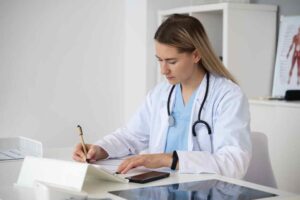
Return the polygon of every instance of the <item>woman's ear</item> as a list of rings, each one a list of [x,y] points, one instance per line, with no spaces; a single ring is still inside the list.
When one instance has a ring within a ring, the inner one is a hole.
[[[193,58],[193,62],[196,64],[197,62],[198,64],[201,59],[201,56],[198,50],[196,48],[192,53]]]

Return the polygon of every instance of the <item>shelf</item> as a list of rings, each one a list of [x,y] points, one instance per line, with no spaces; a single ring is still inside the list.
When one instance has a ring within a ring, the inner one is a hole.
[[[162,23],[162,21],[172,14],[176,13],[188,15],[195,17],[202,23],[206,31],[211,44],[217,56],[221,57],[224,65],[234,76],[245,93],[249,97],[266,96],[270,95],[270,90],[273,78],[274,56],[276,40],[276,29],[277,9],[277,5],[269,5],[242,3],[219,3],[215,4],[209,4],[197,5],[160,11],[158,12],[158,24]],[[158,82],[163,80],[158,66],[157,77]],[[261,76],[256,76],[259,70]],[[253,84],[253,77],[255,77],[255,84]],[[261,85],[257,88],[255,85]]]
[[[238,9],[242,10],[246,10],[265,11],[276,12],[277,10],[277,6],[273,5],[252,4],[244,3],[215,3],[217,4],[212,4],[196,5],[184,7],[177,8],[160,11],[158,13],[165,16],[170,15],[175,13],[182,14],[186,14],[196,12],[208,12],[220,10],[224,10],[226,8]]]
[[[257,99],[251,99],[250,98],[249,103],[253,105],[257,105],[274,106],[286,107],[295,108],[300,108],[300,101],[291,101],[277,100],[273,100]]]

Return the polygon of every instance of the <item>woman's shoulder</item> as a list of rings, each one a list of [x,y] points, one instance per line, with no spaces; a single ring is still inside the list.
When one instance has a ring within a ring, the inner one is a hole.
[[[232,114],[237,113],[241,114],[241,112],[243,116],[249,116],[249,105],[247,96],[244,93],[242,89],[239,85],[228,79],[224,77],[216,76],[215,76],[212,90],[211,103],[214,108],[215,112],[228,112]]]
[[[241,87],[237,84],[230,80],[224,77],[216,75],[212,75],[213,80],[214,79],[213,83],[212,88],[213,93],[221,98],[228,97],[234,97],[245,98],[246,96],[243,91]]]

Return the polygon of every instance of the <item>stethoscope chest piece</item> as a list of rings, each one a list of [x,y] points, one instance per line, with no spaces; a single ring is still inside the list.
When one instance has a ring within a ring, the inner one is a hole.
[[[169,115],[168,121],[169,127],[171,127],[175,126],[175,118],[171,115]]]

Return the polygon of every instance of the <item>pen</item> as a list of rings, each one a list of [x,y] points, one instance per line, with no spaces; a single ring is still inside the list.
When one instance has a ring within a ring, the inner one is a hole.
[[[84,153],[86,161],[87,162],[89,162],[89,159],[87,159],[87,151],[86,146],[84,142],[83,136],[83,132],[81,126],[79,125],[77,126],[79,130],[79,134],[81,142],[81,144],[83,148]]]

